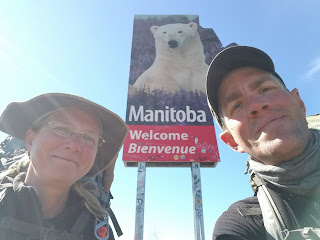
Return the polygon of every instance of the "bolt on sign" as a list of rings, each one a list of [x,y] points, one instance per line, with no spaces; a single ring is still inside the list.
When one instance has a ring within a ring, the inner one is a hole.
[[[130,131],[124,145],[123,158],[126,166],[137,166],[137,162],[146,162],[148,166],[189,166],[193,163],[199,162],[201,166],[214,167],[220,159],[217,144],[213,119],[207,104],[205,87],[208,65],[216,54],[224,48],[213,29],[200,27],[198,15],[135,15],[134,20],[128,97],[127,106],[126,122],[129,126]]]

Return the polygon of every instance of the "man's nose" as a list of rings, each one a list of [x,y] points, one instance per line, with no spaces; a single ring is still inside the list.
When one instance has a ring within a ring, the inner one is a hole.
[[[259,96],[252,96],[248,101],[248,112],[251,117],[253,117],[257,116],[261,113],[266,110],[269,110],[271,106],[270,103],[270,102],[267,98]]]

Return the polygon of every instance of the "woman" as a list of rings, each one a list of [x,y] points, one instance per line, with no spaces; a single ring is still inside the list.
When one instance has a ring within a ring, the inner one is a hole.
[[[96,219],[102,220],[106,214],[98,199],[100,194],[97,187],[91,179],[104,172],[103,177],[104,192],[109,192],[113,177],[113,172],[116,159],[128,131],[127,125],[115,114],[105,108],[86,99],[67,94],[55,93],[48,93],[20,103],[14,102],[8,105],[0,118],[0,130],[21,140],[25,141],[29,158],[15,162],[7,171],[0,174],[0,239],[14,239],[69,240],[114,239],[111,228],[106,232],[107,227],[98,225]]]

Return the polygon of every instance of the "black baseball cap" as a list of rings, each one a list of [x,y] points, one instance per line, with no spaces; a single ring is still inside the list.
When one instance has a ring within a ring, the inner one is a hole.
[[[258,68],[271,73],[272,74],[281,81],[281,82],[285,87],[285,84],[279,75],[275,71],[274,65],[272,59],[264,52],[256,48],[247,46],[233,46],[223,50],[215,56],[209,67],[207,75],[207,82],[206,86],[207,92],[207,99],[209,107],[212,113],[219,125],[222,130],[223,123],[219,115],[219,111],[218,90],[221,83],[228,73],[239,68],[246,67],[253,67]]]

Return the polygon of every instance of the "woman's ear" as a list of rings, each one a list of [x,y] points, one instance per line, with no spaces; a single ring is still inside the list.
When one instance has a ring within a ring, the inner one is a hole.
[[[225,143],[232,149],[235,151],[242,153],[246,152],[237,144],[237,143],[230,132],[228,130],[224,130],[219,136],[221,140]]]
[[[28,129],[26,133],[26,143],[27,151],[30,153],[33,141],[35,134],[33,129]]]

